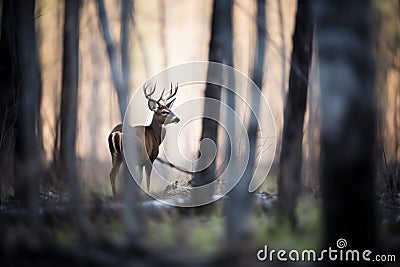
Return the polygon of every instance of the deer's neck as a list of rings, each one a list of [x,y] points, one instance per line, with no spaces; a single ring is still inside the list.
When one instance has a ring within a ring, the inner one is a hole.
[[[165,135],[165,129],[163,125],[159,123],[153,118],[153,119],[149,127],[151,130],[158,145],[160,145],[164,139]]]

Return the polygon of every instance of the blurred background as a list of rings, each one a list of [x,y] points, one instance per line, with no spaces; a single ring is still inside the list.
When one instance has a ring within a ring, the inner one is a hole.
[[[109,183],[106,175],[111,167],[107,138],[112,128],[122,121],[119,111],[118,98],[115,90],[105,43],[102,36],[95,1],[81,2],[79,34],[79,77],[76,149],[80,169],[84,174],[86,184],[106,192],[110,192]],[[133,2],[132,11],[134,15],[129,22],[129,61],[131,71],[129,75],[129,92],[132,96],[138,89],[141,94],[141,85],[146,79],[168,67],[192,61],[207,61],[211,29],[212,1],[152,1],[140,2]],[[57,115],[60,111],[62,66],[64,5],[62,1],[37,1],[35,9],[36,18],[35,22],[36,30],[47,34],[41,34],[37,37],[39,58],[42,78],[42,103],[41,112],[44,138],[52,141],[43,143],[47,162],[51,162],[53,154]],[[267,43],[264,80],[265,94],[273,110],[278,132],[282,130],[283,118],[283,91],[288,81],[293,28],[296,8],[296,1],[283,4],[273,1],[267,7],[265,38]],[[233,42],[235,68],[250,77],[255,46],[256,26],[255,20],[256,5],[254,1],[245,1],[234,4],[232,9],[234,37]],[[121,42],[120,2],[105,1],[111,36],[118,54]],[[205,87],[179,90],[175,107],[189,99],[202,96]],[[196,135],[185,141],[187,145],[200,140],[201,128]],[[143,108],[147,107],[143,98]]]

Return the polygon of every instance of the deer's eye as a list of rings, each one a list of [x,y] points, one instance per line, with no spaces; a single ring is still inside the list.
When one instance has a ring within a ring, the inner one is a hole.
[[[165,116],[169,114],[169,112],[167,111],[162,111],[162,115]]]

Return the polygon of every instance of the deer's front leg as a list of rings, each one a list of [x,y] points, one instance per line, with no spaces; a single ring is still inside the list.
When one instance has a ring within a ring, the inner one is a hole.
[[[143,166],[141,165],[136,165],[134,168],[134,172],[133,174],[134,178],[138,184],[140,186],[142,182],[143,178]]]
[[[152,165],[149,161],[147,164],[146,162],[145,168],[146,178],[147,190],[150,191],[149,189],[150,187],[150,180],[152,169]]]

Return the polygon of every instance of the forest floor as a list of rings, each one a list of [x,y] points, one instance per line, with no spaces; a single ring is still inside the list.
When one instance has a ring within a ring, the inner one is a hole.
[[[11,196],[0,204],[0,226],[3,230],[2,242],[0,246],[0,253],[7,256],[0,261],[1,266],[7,266],[1,262],[10,264],[21,263],[19,257],[21,251],[28,256],[25,260],[37,257],[44,266],[48,257],[56,262],[61,258],[68,259],[67,263],[71,264],[81,257],[84,262],[97,264],[100,259],[90,254],[85,255],[77,254],[77,248],[103,255],[104,266],[132,263],[131,258],[124,255],[120,261],[121,254],[133,255],[140,254],[144,264],[154,257],[171,262],[171,266],[184,266],[186,261],[203,266],[212,266],[209,261],[213,263],[226,260],[220,257],[226,253],[227,245],[224,240],[225,224],[223,205],[218,203],[210,213],[199,215],[182,208],[176,208],[166,205],[146,196],[140,206],[145,215],[142,240],[127,246],[123,245],[125,233],[123,219],[124,204],[119,198],[115,199],[108,194],[92,193],[88,194],[85,199],[86,204],[81,206],[85,219],[85,227],[87,233],[83,235],[77,224],[76,215],[71,210],[69,194],[60,192],[53,188],[41,189],[38,197],[42,228],[39,233],[33,233],[29,215],[24,207]],[[267,242],[269,246],[277,248],[319,248],[322,234],[321,211],[321,195],[318,189],[311,194],[300,197],[297,210],[298,226],[296,230],[291,230],[289,224],[279,222],[274,211],[278,196],[264,192],[254,194],[255,210],[252,217],[252,234],[241,252],[233,252],[239,258],[237,262],[243,262],[258,266],[253,253]],[[390,194],[382,191],[376,195],[380,236],[400,236],[400,194]],[[167,188],[157,196],[169,199],[179,199],[188,193],[178,188]],[[221,253],[221,247],[226,249]]]

